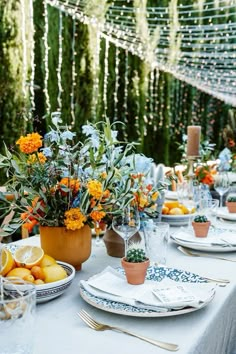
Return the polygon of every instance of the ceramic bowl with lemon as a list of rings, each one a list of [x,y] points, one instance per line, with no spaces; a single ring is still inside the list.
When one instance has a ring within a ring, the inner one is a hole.
[[[37,303],[45,302],[60,296],[70,285],[75,275],[75,270],[73,266],[64,262],[57,261],[49,255],[45,254],[41,247],[33,246],[22,246],[14,249],[7,247],[3,247],[1,254],[1,262],[0,275],[8,278],[12,277],[19,278],[32,283],[36,285],[36,295]]]
[[[190,218],[196,213],[196,209],[194,208],[189,209],[183,204],[182,204],[178,201],[165,201],[163,204],[161,217],[162,221],[168,222],[170,225],[175,226],[184,225],[188,224]]]

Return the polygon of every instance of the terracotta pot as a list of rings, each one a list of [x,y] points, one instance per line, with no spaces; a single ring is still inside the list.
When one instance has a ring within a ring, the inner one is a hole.
[[[125,271],[127,281],[129,284],[136,285],[143,284],[145,280],[147,269],[148,268],[150,264],[150,260],[145,261],[140,263],[135,263],[127,262],[124,257],[123,257],[121,261],[121,264]]]
[[[124,241],[113,229],[109,229],[104,233],[103,240],[104,242],[107,250],[107,254],[110,256],[120,258],[124,257],[125,253],[125,248]],[[140,241],[140,236],[138,233],[136,234],[130,238],[130,241],[136,241],[136,242]]]
[[[207,237],[211,222],[209,221],[201,223],[202,222],[194,222],[193,220],[192,224],[194,231],[196,237]]]
[[[229,213],[236,213],[236,202],[228,202],[227,200],[226,205],[228,209]]]
[[[85,225],[84,227],[78,230],[68,230],[64,227],[54,227],[40,226],[40,236],[41,246],[46,254],[50,255],[57,260],[65,262],[70,264],[74,266],[76,270],[80,270],[82,266],[82,263],[86,261],[89,257],[91,253],[91,242],[92,238],[91,234],[91,230],[89,226]]]

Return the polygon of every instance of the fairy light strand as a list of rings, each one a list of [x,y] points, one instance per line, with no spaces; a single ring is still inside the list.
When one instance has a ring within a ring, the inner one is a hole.
[[[29,17],[30,25],[29,23],[31,36],[30,51],[30,65],[31,69],[30,82],[29,91],[30,89],[30,105],[31,103],[30,112],[31,117],[32,115],[32,114],[35,110],[35,94],[34,90],[35,70],[35,57],[34,53],[35,47],[34,35],[35,33],[34,24],[34,20],[33,15],[34,17],[33,6],[33,0],[30,0],[29,3]]]
[[[26,34],[26,30],[25,26],[26,22],[25,5],[25,1],[23,0],[20,1],[21,7],[21,25],[22,29],[21,30],[22,50],[22,91],[24,99],[28,98],[27,97],[26,80],[27,82],[27,51]]]
[[[45,20],[44,27],[44,34],[43,38],[44,46],[44,60],[43,58],[44,64],[44,68],[45,72],[44,79],[44,91],[46,106],[46,112],[49,116],[51,108],[49,95],[48,90],[49,70],[48,64],[49,50],[50,49],[48,45],[48,32],[49,28],[48,17],[48,5],[47,0],[45,0],[43,1],[44,9],[44,22]]]
[[[103,92],[103,96],[104,110],[103,117],[106,117],[107,111],[107,95],[108,77],[108,66],[109,48],[109,42],[107,38],[105,40],[105,48],[104,65],[104,79]]]
[[[76,70],[75,59],[77,52],[76,54],[75,47],[76,39],[77,35],[76,30],[76,20],[73,16],[73,25],[72,44],[72,81],[70,97],[70,104],[71,110],[72,124],[74,127],[75,123],[75,101],[74,103],[75,98],[75,94],[76,78],[77,75]]]
[[[57,75],[58,91],[57,100],[58,106],[57,110],[60,111],[61,111],[62,105],[62,101],[61,96],[63,91],[62,84],[61,72],[62,68],[63,58],[63,47],[62,49],[63,37],[62,35],[63,31],[63,14],[61,10],[59,12],[59,22],[58,41],[58,60]]]

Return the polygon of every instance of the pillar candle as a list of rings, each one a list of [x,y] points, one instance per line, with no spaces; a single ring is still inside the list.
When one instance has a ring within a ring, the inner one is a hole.
[[[187,156],[199,156],[200,152],[199,151],[200,147],[200,143],[201,127],[199,126],[188,126],[187,129]]]

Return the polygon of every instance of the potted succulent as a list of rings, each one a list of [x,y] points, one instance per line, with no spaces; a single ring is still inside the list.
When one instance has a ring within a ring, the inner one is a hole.
[[[127,251],[126,257],[123,257],[121,260],[122,267],[124,268],[127,280],[128,283],[131,284],[136,285],[143,284],[145,280],[147,268],[148,268],[150,264],[150,260],[147,257],[143,248],[140,247],[139,244],[132,244],[134,245],[130,245]]]
[[[226,205],[228,209],[229,213],[236,213],[236,195],[232,195],[228,196],[226,203]]]
[[[194,231],[196,237],[207,237],[209,229],[211,223],[207,218],[205,215],[197,215],[192,222],[192,224]]]

